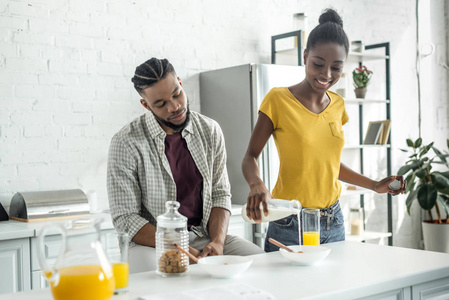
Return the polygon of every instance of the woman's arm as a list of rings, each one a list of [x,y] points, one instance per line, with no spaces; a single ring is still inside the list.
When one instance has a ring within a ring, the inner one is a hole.
[[[378,193],[389,193],[394,196],[404,192],[406,184],[402,176],[398,176],[392,175],[385,178],[379,181],[376,181],[369,178],[354,171],[346,166],[342,163],[340,163],[340,167],[339,180],[348,183],[369,189],[374,191]],[[396,179],[401,182],[401,188],[396,190],[391,189],[388,185]]]
[[[268,214],[267,201],[272,198],[271,194],[268,190],[260,177],[260,173],[257,160],[271,135],[273,131],[273,124],[270,118],[260,111],[259,113],[258,119],[251,136],[247,151],[242,162],[242,170],[245,178],[250,187],[250,192],[247,201],[247,205],[246,212],[249,218],[255,220],[256,222],[261,220],[260,203],[262,202],[264,214]]]

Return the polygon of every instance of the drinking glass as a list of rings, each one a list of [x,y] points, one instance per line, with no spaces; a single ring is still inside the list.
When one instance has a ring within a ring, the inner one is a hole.
[[[303,239],[303,245],[320,245],[320,209],[303,208],[302,213],[302,217]]]
[[[114,294],[118,294],[123,293],[128,291],[129,265],[128,261],[128,257],[129,237],[127,233],[123,232],[114,232],[105,234],[105,251],[108,258],[112,266],[115,279],[115,287]]]

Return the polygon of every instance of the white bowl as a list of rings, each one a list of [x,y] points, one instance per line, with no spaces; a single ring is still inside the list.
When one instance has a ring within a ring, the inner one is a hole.
[[[296,264],[303,265],[312,265],[317,263],[321,261],[329,255],[331,249],[323,246],[318,246],[304,245],[302,246],[287,246],[296,252],[288,252],[287,250],[280,248],[281,254],[287,259]],[[301,249],[302,253],[296,253]]]
[[[243,272],[248,269],[251,264],[253,260],[249,257],[229,255],[223,255],[219,256],[210,256],[199,259],[198,264],[202,269],[209,273],[212,277],[221,278],[230,278],[235,276]]]

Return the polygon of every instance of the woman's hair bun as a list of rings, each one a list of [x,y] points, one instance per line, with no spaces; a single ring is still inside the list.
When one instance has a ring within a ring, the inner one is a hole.
[[[343,27],[343,22],[339,14],[334,10],[330,8],[326,9],[325,9],[319,18],[319,23],[320,25],[326,23],[326,22],[330,22],[335,23]]]

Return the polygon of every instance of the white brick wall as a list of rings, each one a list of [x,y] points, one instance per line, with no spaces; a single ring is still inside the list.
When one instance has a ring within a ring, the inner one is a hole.
[[[101,209],[107,207],[107,198],[105,185],[107,152],[112,135],[128,122],[144,112],[130,80],[136,66],[153,56],[170,58],[183,82],[193,110],[200,111],[198,75],[201,71],[251,62],[270,63],[270,36],[294,30],[292,14],[305,11],[308,15],[309,28],[313,28],[322,9],[332,4],[343,16],[346,30],[351,40],[361,39],[368,43],[391,41],[392,53],[392,117],[394,121],[392,136],[397,147],[403,146],[404,137],[417,135],[416,119],[417,115],[416,78],[414,73],[415,39],[414,1],[402,0],[397,1],[381,0],[372,1],[240,0],[217,1],[199,0],[182,1],[142,0],[129,1],[125,0],[1,0],[0,5],[0,201],[7,209],[11,198],[16,191],[47,190],[73,188],[97,191]],[[440,135],[447,132],[447,114],[439,114]],[[413,245],[412,232],[406,230],[402,244]],[[434,110],[443,106],[447,110],[447,99],[436,103]],[[402,159],[395,149],[394,157]],[[403,162],[393,163],[394,169]],[[377,218],[377,223],[383,222],[383,218]]]

